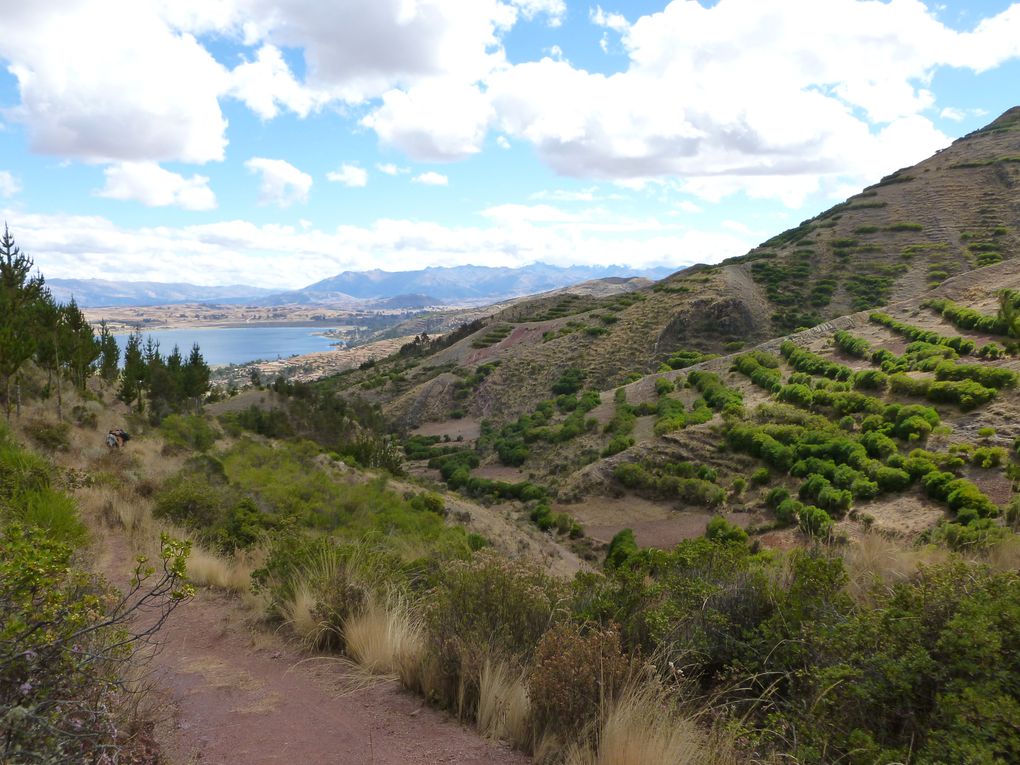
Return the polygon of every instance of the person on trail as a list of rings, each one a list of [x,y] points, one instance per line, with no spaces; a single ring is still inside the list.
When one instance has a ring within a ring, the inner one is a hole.
[[[120,428],[114,428],[109,431],[105,440],[108,447],[112,449],[117,449],[122,448],[130,438],[130,436],[127,432]]]

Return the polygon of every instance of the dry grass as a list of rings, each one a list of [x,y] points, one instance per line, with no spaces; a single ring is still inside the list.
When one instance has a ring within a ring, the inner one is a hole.
[[[525,673],[513,670],[506,662],[488,658],[483,665],[480,676],[480,687],[476,723],[479,733],[486,738],[504,740],[519,748],[526,749],[530,748],[532,741],[530,726],[530,704],[527,693]]]
[[[364,610],[344,623],[343,628],[347,654],[366,671],[378,675],[393,676],[399,679],[405,687],[414,688],[420,681],[425,648],[425,633],[420,618],[404,598],[394,594],[385,603],[372,597]]]
[[[304,582],[295,585],[292,595],[280,604],[282,615],[290,628],[302,643],[311,646],[318,644],[322,639],[324,631],[328,629],[314,614],[318,599],[310,583]]]
[[[979,559],[988,564],[993,570],[1001,572],[1020,571],[1020,536],[1014,534],[1008,537],[1000,543],[991,547]]]
[[[946,550],[930,546],[922,547],[910,547],[901,542],[878,533],[873,532],[862,535],[843,550],[844,562],[849,579],[848,591],[857,603],[867,604],[871,602],[875,588],[888,588],[911,577],[921,565],[932,565],[948,560],[950,553]]]
[[[694,721],[675,712],[656,686],[631,686],[619,699],[607,709],[597,733],[595,747],[575,746],[568,750],[565,761],[566,765],[646,765],[650,763],[669,763],[673,765],[722,765],[730,760],[726,748],[707,747],[708,738]]]

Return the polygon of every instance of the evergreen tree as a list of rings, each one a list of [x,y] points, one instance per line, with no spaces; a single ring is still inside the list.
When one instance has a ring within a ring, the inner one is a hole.
[[[187,361],[183,369],[183,395],[194,402],[196,413],[199,409],[201,401],[210,388],[211,371],[204,359],[197,342],[192,348]]]
[[[37,304],[35,314],[38,334],[35,354],[36,362],[47,371],[47,393],[56,385],[58,419],[62,419],[62,403],[61,368],[67,356],[63,353],[64,339],[63,313],[48,291],[44,290],[43,294]]]
[[[87,380],[95,371],[95,363],[101,353],[100,343],[72,296],[70,303],[60,308],[63,315],[64,336],[67,341],[67,362],[73,382],[79,390],[84,391]]]
[[[4,235],[0,240],[0,382],[3,388],[6,417],[10,419],[11,405],[11,380],[36,350],[35,309],[43,294],[43,279],[40,275],[30,276],[33,261],[18,248],[5,223]]]
[[[143,392],[147,375],[147,368],[142,349],[142,338],[140,332],[134,332],[129,336],[124,353],[124,365],[118,397],[129,406],[136,403],[139,412],[143,411]]]
[[[101,359],[99,372],[103,379],[111,383],[116,379],[119,372],[120,350],[115,338],[110,330],[105,319],[100,321],[100,330],[99,341],[101,352]]]

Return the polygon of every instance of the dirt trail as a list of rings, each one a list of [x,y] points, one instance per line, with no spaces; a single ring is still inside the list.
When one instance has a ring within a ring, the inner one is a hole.
[[[337,657],[310,657],[281,636],[251,627],[251,614],[237,597],[203,588],[194,599],[178,607],[155,638],[146,676],[156,695],[159,723],[156,736],[168,761],[174,765],[267,765],[281,763],[307,765],[430,765],[437,762],[471,765],[526,765],[531,759],[499,743],[486,741],[445,713],[435,710],[393,681],[361,680]],[[121,589],[127,586],[134,555],[125,531],[106,527],[96,529],[92,560],[96,570]]]
[[[236,598],[206,589],[175,610],[156,638],[148,676],[165,709],[157,737],[169,761],[175,765],[201,763],[256,765],[282,763],[346,765],[390,765],[448,763],[471,765],[524,765],[531,760],[501,744],[489,742],[391,681],[360,683],[341,660],[333,657],[308,657],[276,635],[251,630],[246,623],[248,616]],[[97,551],[97,566],[112,582],[124,586],[132,555],[120,532],[110,531]]]
[[[328,658],[306,658],[271,635],[254,638],[244,627],[237,603],[232,598],[207,591],[177,610],[162,631],[160,649],[153,659],[158,685],[171,699],[173,712],[168,739],[163,744],[172,763],[333,763],[340,765],[426,763],[526,763],[529,759],[500,745],[489,743],[391,682],[351,691],[352,678],[338,661]]]

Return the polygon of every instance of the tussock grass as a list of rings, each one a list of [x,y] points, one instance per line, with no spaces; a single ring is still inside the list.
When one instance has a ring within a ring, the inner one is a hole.
[[[415,688],[420,681],[425,648],[424,628],[419,616],[402,596],[392,595],[384,602],[374,597],[370,599],[365,609],[344,622],[343,628],[347,654],[365,670],[373,674],[397,677],[407,688]]]
[[[856,603],[867,604],[872,601],[875,588],[886,588],[907,580],[916,573],[920,565],[933,565],[947,561],[950,556],[948,551],[930,546],[922,547],[908,547],[904,543],[875,532],[871,532],[863,535],[843,550],[843,557],[848,579],[847,590]]]
[[[595,738],[597,743],[593,746],[575,746],[567,751],[565,765],[646,765],[650,763],[669,763],[673,765],[721,765],[726,762],[724,750],[707,748],[707,735],[691,720],[673,710],[658,687],[650,685],[636,685],[629,688],[604,713]]]
[[[480,675],[480,688],[476,718],[476,727],[481,735],[490,739],[507,741],[518,748],[529,749],[533,738],[530,727],[530,708],[525,674],[514,670],[505,662],[489,658],[484,662]]]

